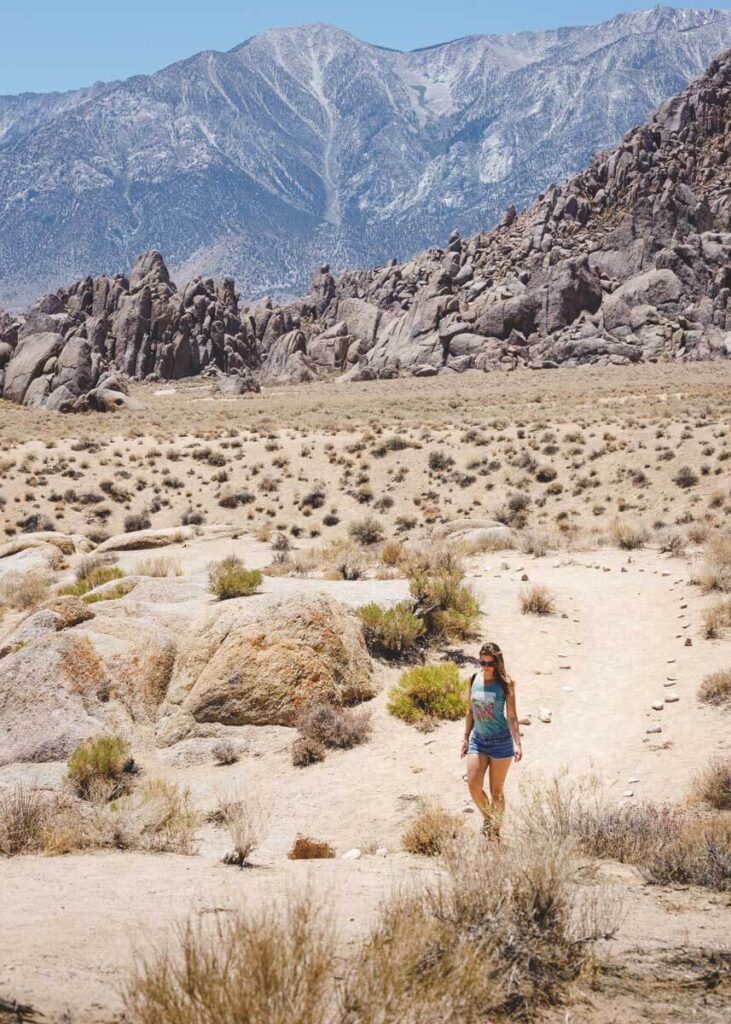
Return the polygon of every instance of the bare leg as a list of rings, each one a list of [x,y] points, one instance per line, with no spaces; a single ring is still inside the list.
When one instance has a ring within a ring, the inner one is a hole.
[[[513,761],[512,757],[495,759],[489,758],[489,784],[496,834],[499,838],[499,832],[505,808],[505,802],[503,790],[508,771]]]
[[[467,755],[467,780],[471,797],[483,816],[487,816],[490,812],[489,803],[487,796],[484,790],[484,781],[490,759],[484,754],[471,753]]]

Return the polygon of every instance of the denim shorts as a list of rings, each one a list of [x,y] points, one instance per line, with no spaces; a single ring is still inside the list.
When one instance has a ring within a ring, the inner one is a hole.
[[[495,759],[508,758],[514,757],[515,752],[511,732],[507,731],[488,736],[477,733],[473,730],[469,736],[468,753],[483,754]]]

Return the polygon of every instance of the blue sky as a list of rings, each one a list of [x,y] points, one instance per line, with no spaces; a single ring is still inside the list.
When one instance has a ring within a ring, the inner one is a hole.
[[[137,0],[107,3],[96,0],[4,0],[0,14],[0,94],[68,89],[140,73],[148,73],[204,49],[227,50],[252,35],[269,27],[320,21],[332,23],[372,43],[402,49],[412,49],[474,33],[503,33],[603,21],[622,11],[648,9],[654,3],[611,0],[595,0],[589,7],[584,0],[458,0],[374,0],[329,2],[268,0],[264,5],[231,0]],[[669,3],[665,6],[684,8],[731,8],[731,3]]]

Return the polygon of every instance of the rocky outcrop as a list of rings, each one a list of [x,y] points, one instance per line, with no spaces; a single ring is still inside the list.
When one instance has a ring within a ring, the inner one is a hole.
[[[332,276],[327,265],[318,269],[307,297],[277,308],[268,300],[243,307],[232,280],[196,279],[179,290],[170,278],[159,252],[140,255],[128,276],[87,278],[40,300],[24,317],[0,316],[0,385],[5,399],[60,410],[111,409],[130,404],[126,379],[174,379],[204,372],[237,377],[234,394],[264,385],[308,382],[339,374],[349,381],[485,370],[719,358],[731,355],[731,162],[728,155],[731,120],[731,51],[726,51],[687,90],[663,105],[644,127],[631,130],[614,150],[598,154],[588,169],[547,190],[522,214],[509,207],[497,228],[464,241],[453,231],[445,249],[431,249],[406,263]]]
[[[164,746],[196,733],[206,722],[227,725],[293,725],[299,708],[316,699],[343,705],[374,696],[375,690],[371,664],[357,620],[342,604],[326,596],[281,598],[263,596],[227,602],[217,615],[183,643],[177,659],[166,702],[161,711],[157,738]]]

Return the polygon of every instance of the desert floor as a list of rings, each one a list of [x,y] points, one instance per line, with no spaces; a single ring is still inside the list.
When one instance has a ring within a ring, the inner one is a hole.
[[[466,575],[481,606],[480,638],[450,652],[470,674],[481,640],[498,639],[517,684],[518,715],[532,719],[523,729],[524,759],[510,770],[506,790],[509,809],[518,807],[530,781],[564,773],[577,784],[591,778],[610,801],[684,801],[696,771],[715,753],[731,754],[729,712],[698,703],[697,686],[708,673],[729,667],[729,638],[705,639],[701,616],[714,599],[695,584],[704,540],[728,529],[731,504],[729,405],[731,373],[726,364],[564,370],[299,388],[225,401],[212,398],[203,383],[138,387],[144,412],[70,418],[0,404],[1,528],[13,538],[37,515],[35,527],[101,538],[122,531],[125,514],[147,514],[153,527],[176,526],[190,509],[204,517],[199,537],[164,548],[183,573],[165,585],[188,588],[203,616],[213,600],[206,587],[207,563],[234,552],[252,568],[270,565],[272,530],[288,534],[297,557],[346,534],[348,524],[369,514],[380,520],[385,536],[415,542],[459,517],[492,519],[516,491],[529,494],[515,548],[466,554]],[[187,785],[198,809],[212,809],[220,797],[255,790],[271,809],[268,831],[249,869],[225,867],[226,838],[212,825],[203,826],[197,856],[114,852],[0,859],[0,996],[34,1006],[44,1021],[99,1022],[122,1020],[118,987],[134,951],[166,941],[175,922],[281,900],[307,886],[331,911],[346,951],[359,940],[390,893],[417,884],[436,869],[431,861],[402,852],[399,839],[421,796],[434,796],[476,830],[459,754],[462,722],[446,722],[426,735],[388,715],[385,699],[400,670],[378,662],[379,694],[372,700],[373,732],[369,742],[301,770],[291,765],[292,728],[244,726],[226,730],[243,752],[236,765],[215,766],[210,739],[192,739],[162,750],[143,740],[135,756],[144,774]],[[568,1022],[729,1020],[729,894],[683,886],[651,886],[634,867],[605,862],[587,866],[587,885],[608,885],[623,902],[623,918],[616,937],[602,945],[607,969],[546,1020]],[[407,594],[406,582],[395,570],[348,581],[301,573],[264,576],[263,593],[325,592],[354,607],[373,600],[391,603]],[[63,762],[0,767],[0,790],[22,781],[49,788],[63,786]],[[357,847],[360,858],[293,863],[285,856],[298,832],[327,840],[340,856]],[[545,584],[556,598],[556,615],[521,615],[519,597],[528,584]],[[630,551],[616,546],[623,524],[646,531],[645,545]],[[144,551],[122,551],[116,564],[132,574]],[[218,500],[243,489],[253,497],[231,508]],[[0,622],[0,638],[14,627],[20,614],[9,610]],[[327,496],[319,508],[301,500],[318,487]],[[215,524],[235,526],[234,536],[210,536]],[[375,449],[396,435],[411,447]],[[670,531],[683,539],[677,551],[662,542]],[[541,708],[551,709],[551,723],[540,722]],[[669,693],[680,698],[653,710]]]

